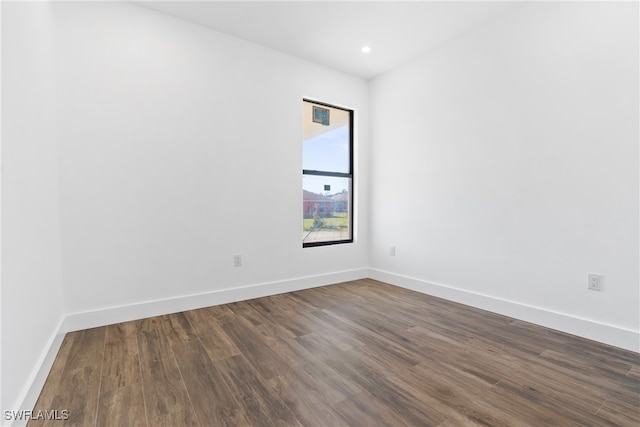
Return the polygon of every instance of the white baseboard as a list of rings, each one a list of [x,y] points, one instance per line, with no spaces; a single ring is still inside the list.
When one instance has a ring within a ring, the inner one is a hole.
[[[18,408],[15,410],[31,410],[35,405],[53,364],[62,343],[64,336],[62,329],[64,318],[61,318],[45,346],[33,370],[17,400],[18,404],[9,408]],[[3,426],[19,427],[27,425],[28,419],[14,419],[13,421],[5,419],[5,415],[3,412],[2,416],[3,422]]]
[[[83,312],[67,314],[63,327],[63,333],[145,318],[245,300],[310,288],[359,279],[368,277],[368,269],[364,268],[320,275],[291,279],[280,281],[219,290],[204,293],[150,301]]]
[[[541,308],[471,292],[406,276],[375,269],[369,269],[369,277],[384,282],[426,294],[467,305],[567,333],[628,350],[640,353],[640,332],[626,329]]]

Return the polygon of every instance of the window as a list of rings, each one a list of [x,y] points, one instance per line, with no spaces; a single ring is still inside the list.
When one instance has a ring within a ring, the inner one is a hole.
[[[303,247],[326,245],[353,242],[353,111],[312,101],[303,100],[303,224],[302,237]]]

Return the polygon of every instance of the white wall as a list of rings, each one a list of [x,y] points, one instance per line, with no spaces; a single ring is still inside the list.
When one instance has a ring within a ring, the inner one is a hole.
[[[371,85],[372,136],[371,266],[379,277],[521,317],[536,318],[550,326],[639,350],[639,217],[638,4],[609,2],[563,3],[531,3],[453,41],[411,63],[374,80]],[[587,291],[587,271],[604,275],[604,291]],[[615,327],[597,332],[587,330],[596,324]],[[391,245],[398,246],[395,258],[387,255]],[[620,339],[606,336],[612,330],[620,332]],[[577,327],[572,320],[586,320]]]
[[[366,219],[366,186],[359,187],[357,218],[359,227],[355,244],[303,249],[301,224],[302,98],[307,97],[357,109],[359,141],[358,171],[361,184],[366,180],[367,85],[364,81],[128,3],[55,4],[56,52],[59,91],[60,179],[63,272],[66,308],[71,314],[257,285],[295,281],[287,288],[325,283],[341,276],[308,281],[302,278],[352,271],[366,276],[367,256]],[[242,254],[243,267],[233,267],[233,254]],[[224,300],[201,299],[203,305]],[[136,311],[130,315],[139,317],[148,313]],[[256,296],[255,288],[246,297]]]
[[[60,230],[57,148],[55,132],[55,101],[49,5],[40,3],[17,4],[10,2],[2,2],[2,254],[1,262],[2,371],[2,410],[31,409],[19,407],[32,384],[41,384],[45,379],[38,376],[39,368],[46,363],[47,353],[55,338],[63,316],[60,258]]]

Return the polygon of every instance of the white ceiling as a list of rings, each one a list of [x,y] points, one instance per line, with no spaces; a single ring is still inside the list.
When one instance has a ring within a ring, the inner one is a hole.
[[[239,38],[265,46],[362,78],[369,79],[406,62],[487,21],[496,15],[518,6],[520,2],[489,1],[262,1],[141,1],[136,4],[187,20]],[[364,44],[371,46],[372,52],[364,55],[360,50]]]

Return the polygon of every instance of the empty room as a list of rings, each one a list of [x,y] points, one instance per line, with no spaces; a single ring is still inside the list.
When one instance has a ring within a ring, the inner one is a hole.
[[[639,2],[399,1],[1,1],[1,291],[0,404],[3,426],[640,426],[640,55]]]

